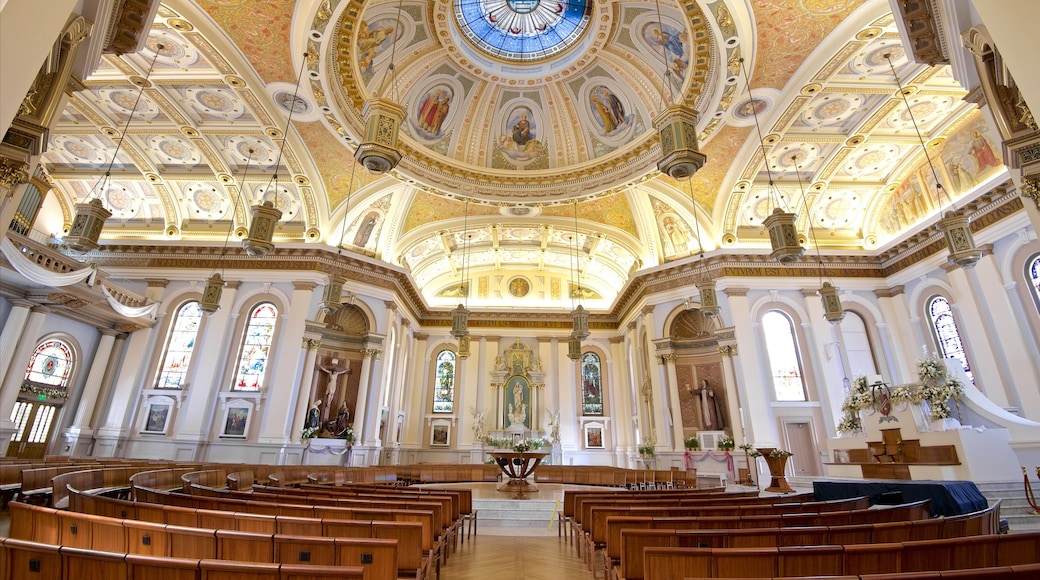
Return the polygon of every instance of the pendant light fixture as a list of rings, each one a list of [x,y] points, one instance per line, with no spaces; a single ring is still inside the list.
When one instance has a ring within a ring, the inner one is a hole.
[[[824,309],[824,318],[833,324],[839,324],[846,316],[838,294],[839,290],[829,280],[825,281],[826,273],[820,249],[820,245],[813,226],[812,215],[808,206],[806,195],[801,179],[797,155],[792,153],[791,158],[792,166],[794,166],[804,210],[808,219],[810,240],[816,249],[821,287],[819,291]]]
[[[460,280],[458,292],[460,297],[460,303],[452,312],[452,326],[451,335],[461,341],[464,337],[468,337],[468,317],[470,312],[463,303],[468,301],[469,287],[465,277],[466,273],[468,242],[468,206],[469,200],[467,199],[464,204],[463,256],[460,272]]]
[[[336,261],[322,295],[321,307],[323,312],[328,316],[341,308],[342,304],[342,293],[346,278],[341,272],[340,262],[342,253],[343,242],[348,224],[347,220],[349,215],[350,203],[354,187],[355,171],[359,162],[355,161],[351,167],[350,180],[348,186],[348,194],[346,198],[340,235],[337,247]]]
[[[242,246],[250,257],[264,257],[274,249],[273,239],[274,231],[283,213],[277,208],[278,192],[278,172],[291,126],[291,122],[296,106],[290,106],[285,128],[282,134],[282,140],[274,167],[274,172],[271,182],[273,186],[273,198],[266,200],[251,207],[251,214],[250,225],[247,236],[242,242]],[[293,105],[297,102],[300,85],[303,77],[303,68],[306,64],[308,54],[304,53],[292,101]]]
[[[661,112],[653,120],[653,125],[659,136],[663,156],[657,165],[659,170],[676,180],[688,179],[706,163],[706,156],[698,150],[697,131],[697,111],[680,102],[675,102],[671,80],[671,70],[668,65],[666,47],[661,44],[664,69],[662,96],[667,99]],[[663,28],[664,24],[661,14],[659,1],[655,0],[658,21]]]
[[[699,256],[695,268],[698,272],[695,279],[695,284],[699,292],[701,305],[700,310],[705,316],[712,317],[718,315],[721,309],[718,299],[715,279],[709,275],[703,263],[704,255],[698,216],[698,208],[692,186],[692,180],[687,180],[690,197],[693,205],[693,215],[695,226],[695,233],[698,245]]]
[[[121,133],[104,174],[95,184],[84,202],[75,205],[76,213],[69,232],[63,239],[63,243],[73,251],[84,253],[97,249],[100,236],[105,222],[113,214],[104,207],[101,197],[102,192],[111,186],[111,171],[143,94],[145,88],[151,86],[149,80],[157,58],[164,48],[164,44],[158,43],[155,52],[144,79],[135,80],[131,76],[131,82],[139,86],[138,94]]]
[[[749,78],[743,57],[740,62],[747,89],[762,156],[768,179],[767,197],[774,210],[762,221],[768,232],[772,250],[770,257],[778,262],[787,263],[798,259],[805,253],[805,249],[799,241],[796,226],[797,214],[784,210],[781,206],[784,197],[775,186],[766,151],[765,142],[757,114],[757,108],[751,91]]]
[[[573,236],[574,252],[574,257],[571,268],[571,289],[569,293],[573,305],[577,300],[577,305],[572,311],[572,331],[568,338],[568,358],[575,362],[581,357],[581,341],[589,335],[588,326],[588,313],[580,304],[582,293],[580,281],[580,266],[578,244],[577,211],[577,201],[574,201],[574,214],[575,224]],[[577,271],[577,283],[575,283],[575,275]]]
[[[218,260],[218,265],[214,272],[207,281],[200,304],[200,309],[207,314],[215,313],[220,307],[220,302],[225,281],[222,276],[228,245],[234,226],[234,217],[236,209],[243,200],[242,190],[245,185],[254,151],[251,147],[247,152],[246,165],[237,189],[237,200],[232,200],[232,204],[229,210],[229,226],[221,253]],[[218,267],[221,272],[216,272]]]
[[[983,251],[976,247],[970,227],[970,217],[962,213],[955,208],[952,198],[941,183],[908,101],[906,93],[902,88],[900,79],[896,73],[890,53],[885,53],[885,57],[895,79],[899,93],[903,100],[936,184],[937,200],[945,196],[949,204],[949,208],[938,222],[938,227],[943,233],[949,253],[948,259],[950,263],[966,268],[971,268],[981,259]]]
[[[394,28],[390,62],[382,83],[375,95],[366,101],[362,113],[366,121],[365,137],[355,153],[355,159],[363,164],[370,173],[379,175],[392,170],[402,158],[402,154],[398,149],[398,142],[400,127],[406,116],[405,110],[397,102],[395,60],[397,38],[401,30],[402,0],[398,6],[396,26]]]

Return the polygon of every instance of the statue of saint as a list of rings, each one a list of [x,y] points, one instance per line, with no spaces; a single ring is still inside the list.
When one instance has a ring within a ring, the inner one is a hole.
[[[339,437],[344,437],[350,426],[349,420],[350,412],[345,401],[343,402],[338,411],[334,427],[334,433]]]
[[[703,379],[702,388],[700,392],[701,409],[704,422],[704,428],[708,430],[723,430],[724,426],[720,407],[712,389],[709,385],[707,379]]]
[[[307,414],[305,422],[305,428],[312,429],[317,429],[320,424],[320,407],[322,400],[320,399],[316,399],[312,404]]]

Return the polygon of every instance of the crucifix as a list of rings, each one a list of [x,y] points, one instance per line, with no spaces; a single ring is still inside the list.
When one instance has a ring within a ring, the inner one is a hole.
[[[339,399],[338,394],[339,389],[338,380],[339,375],[350,373],[350,360],[348,359],[344,367],[339,367],[339,359],[332,358],[329,366],[319,365],[318,368],[329,376],[328,382],[324,396],[325,404],[322,413],[322,423],[325,424],[332,419],[333,399]]]

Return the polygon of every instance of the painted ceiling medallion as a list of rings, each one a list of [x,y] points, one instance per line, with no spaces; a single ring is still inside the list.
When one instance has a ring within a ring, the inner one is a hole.
[[[456,20],[463,35],[480,50],[496,58],[524,62],[533,62],[561,53],[576,42],[587,28],[592,9],[591,3],[584,0],[549,2],[538,0],[453,0],[453,6]]]

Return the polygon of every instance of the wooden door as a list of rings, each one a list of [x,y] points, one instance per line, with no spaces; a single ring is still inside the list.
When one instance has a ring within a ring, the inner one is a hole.
[[[16,427],[16,431],[8,447],[7,456],[28,459],[43,458],[47,450],[55,421],[61,406],[49,402],[21,399],[16,402],[11,418]]]
[[[784,421],[785,435],[790,446],[789,450],[794,454],[789,461],[790,467],[787,472],[792,475],[792,467],[794,476],[820,476],[819,462],[814,441],[811,424],[807,421]]]

